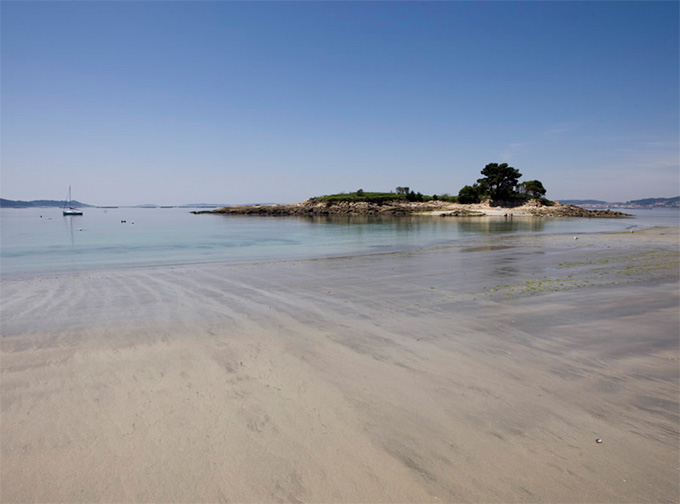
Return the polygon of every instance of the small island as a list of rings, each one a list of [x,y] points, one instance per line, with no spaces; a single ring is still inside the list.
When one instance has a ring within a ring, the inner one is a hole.
[[[573,205],[566,205],[545,198],[546,190],[540,181],[532,180],[519,183],[522,173],[505,163],[489,163],[481,172],[483,176],[472,185],[465,185],[456,196],[445,194],[424,195],[407,187],[398,187],[392,192],[370,192],[360,189],[354,192],[317,196],[298,203],[230,206],[211,210],[191,212],[195,214],[211,213],[237,215],[289,216],[376,215],[388,216],[425,215],[448,217],[503,216],[570,217],[611,218],[630,216],[622,212],[609,210],[589,210]]]

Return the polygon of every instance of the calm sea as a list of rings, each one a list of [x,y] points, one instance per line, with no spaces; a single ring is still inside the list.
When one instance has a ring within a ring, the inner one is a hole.
[[[83,216],[64,217],[59,208],[35,208],[23,209],[1,208],[0,213],[0,272],[3,276],[143,266],[215,262],[228,263],[329,257],[393,251],[463,242],[486,235],[534,233],[575,233],[617,231],[663,225],[678,225],[680,214],[676,209],[635,210],[636,217],[624,219],[451,218],[415,217],[377,219],[355,218],[327,219],[207,215],[193,215],[188,208],[85,208]]]

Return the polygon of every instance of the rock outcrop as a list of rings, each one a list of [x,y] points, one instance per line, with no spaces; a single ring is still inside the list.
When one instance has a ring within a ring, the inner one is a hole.
[[[224,207],[206,212],[193,212],[197,213],[214,213],[240,215],[299,216],[355,215],[405,215],[417,213],[426,213],[443,209],[444,203],[435,201],[420,203],[397,201],[381,204],[362,202],[350,202],[346,201],[332,202],[322,202],[311,200],[307,200],[300,203],[284,205],[253,205]]]
[[[197,214],[210,213],[233,215],[292,216],[335,216],[350,215],[367,216],[371,215],[394,216],[418,214],[435,215],[446,217],[463,217],[489,215],[531,215],[541,217],[569,217],[610,218],[627,217],[625,213],[608,210],[589,210],[573,205],[562,205],[558,202],[548,206],[534,200],[522,206],[491,206],[487,203],[466,205],[441,201],[419,202],[393,201],[380,204],[365,202],[337,201],[321,201],[313,198],[299,203],[286,204],[230,206],[213,210],[192,212]]]

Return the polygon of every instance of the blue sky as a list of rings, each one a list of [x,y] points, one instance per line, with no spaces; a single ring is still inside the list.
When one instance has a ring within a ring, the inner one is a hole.
[[[594,198],[615,201],[680,194],[679,99],[679,2],[151,2],[1,2],[1,147],[0,196],[10,199],[61,199],[71,183],[76,199],[97,205],[277,202],[296,202],[315,195],[358,190],[390,190],[403,185],[424,193],[456,193],[463,185],[474,182],[487,162],[508,162],[522,172],[523,180],[540,179],[553,199]]]

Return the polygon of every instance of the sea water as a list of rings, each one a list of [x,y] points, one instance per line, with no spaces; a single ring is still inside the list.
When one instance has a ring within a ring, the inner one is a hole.
[[[85,208],[83,216],[63,216],[59,208],[0,209],[0,272],[3,276],[132,267],[215,262],[229,263],[333,257],[403,250],[464,242],[482,236],[507,234],[613,232],[662,225],[679,225],[678,209],[631,210],[635,217],[620,219],[471,217],[467,218],[410,216],[395,218],[348,217],[324,218],[233,216],[214,214],[194,215],[189,208],[122,208]]]

